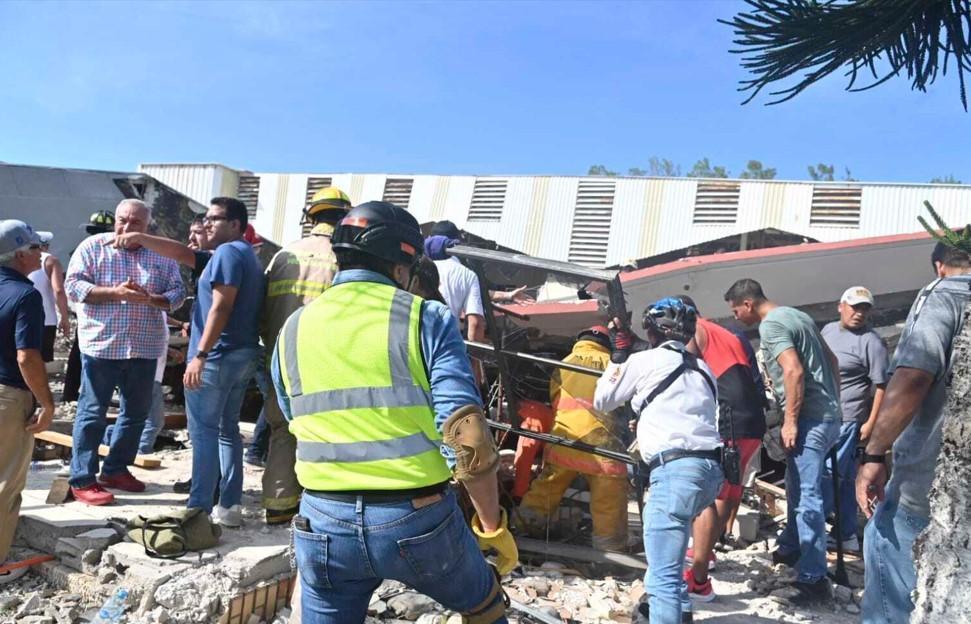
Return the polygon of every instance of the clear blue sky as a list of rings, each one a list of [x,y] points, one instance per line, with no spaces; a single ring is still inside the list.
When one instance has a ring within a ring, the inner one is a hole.
[[[780,178],[805,179],[807,164],[823,161],[849,166],[858,180],[921,181],[949,173],[971,183],[970,116],[961,107],[954,78],[939,80],[927,94],[911,92],[905,78],[864,93],[845,93],[843,77],[832,78],[782,106],[765,107],[766,98],[743,107],[735,86],[743,74],[731,48],[731,29],[715,22],[745,6],[728,0],[720,2],[571,3],[553,2],[471,3],[337,2],[273,3],[0,3],[0,160],[14,163],[129,170],[141,162],[219,162],[253,171],[580,174],[597,162],[619,171],[646,164],[651,155],[669,158],[687,168],[704,155],[737,173],[749,158],[777,168]]]

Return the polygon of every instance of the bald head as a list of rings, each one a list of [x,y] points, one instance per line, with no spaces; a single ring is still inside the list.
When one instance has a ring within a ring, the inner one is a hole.
[[[152,216],[151,209],[143,201],[135,199],[125,199],[120,202],[116,208],[115,213],[115,226],[114,230],[116,235],[133,232],[146,232],[151,222]]]

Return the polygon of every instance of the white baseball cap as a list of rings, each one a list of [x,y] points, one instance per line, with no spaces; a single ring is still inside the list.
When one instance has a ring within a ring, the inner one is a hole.
[[[12,252],[17,251],[30,245],[41,245],[41,240],[37,233],[27,224],[20,220],[14,219],[0,220],[0,255],[8,254]]]
[[[874,305],[874,299],[870,290],[862,286],[855,286],[847,289],[843,294],[840,300],[842,303],[846,303],[852,306],[864,303]]]

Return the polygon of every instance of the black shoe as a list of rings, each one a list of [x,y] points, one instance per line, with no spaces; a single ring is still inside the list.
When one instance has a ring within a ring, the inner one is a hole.
[[[791,585],[798,592],[788,600],[794,605],[805,607],[814,606],[833,603],[833,595],[829,580],[825,577],[813,583],[796,582]]]
[[[795,567],[801,557],[801,553],[798,551],[786,554],[781,553],[778,548],[771,553],[773,564],[783,564],[789,567]]]
[[[173,484],[173,492],[180,494],[188,494],[191,489],[191,482],[192,484],[191,478],[184,481],[178,481]]]
[[[632,615],[631,624],[649,624],[650,620],[649,613],[649,605],[647,595],[644,593],[635,608]],[[693,613],[689,611],[681,613],[681,624],[693,624]]]

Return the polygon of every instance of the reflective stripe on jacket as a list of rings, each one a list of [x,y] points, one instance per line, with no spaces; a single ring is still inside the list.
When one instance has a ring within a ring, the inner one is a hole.
[[[437,484],[452,476],[440,451],[441,436],[436,427],[428,377],[422,360],[419,332],[422,299],[394,287],[372,282],[347,282],[327,289],[321,296],[292,315],[285,324],[277,346],[282,378],[293,415],[289,428],[297,439],[296,476],[305,489],[324,491],[409,489]]]

